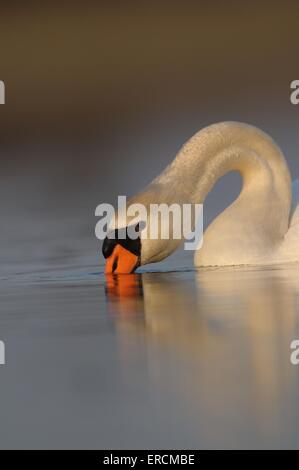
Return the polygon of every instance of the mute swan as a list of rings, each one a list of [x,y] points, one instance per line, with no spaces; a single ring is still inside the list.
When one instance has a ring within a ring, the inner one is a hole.
[[[242,175],[243,183],[241,192],[237,199],[214,220],[204,233],[202,248],[195,251],[194,266],[265,265],[299,261],[299,182],[295,181],[293,204],[292,208],[292,188],[289,170],[285,159],[279,148],[267,134],[255,127],[243,123],[233,122],[224,122],[209,126],[201,130],[188,140],[179,152],[173,162],[140,193],[131,199],[127,204],[142,203],[147,207],[153,203],[181,204],[188,203],[204,203],[206,197],[220,177],[231,171],[237,171]],[[143,239],[142,235],[136,240],[104,240],[102,251],[106,260],[106,272],[125,273],[133,272],[138,266],[160,261],[170,255],[179,245],[181,240],[174,239],[164,240]],[[122,227],[119,216],[117,228]]]

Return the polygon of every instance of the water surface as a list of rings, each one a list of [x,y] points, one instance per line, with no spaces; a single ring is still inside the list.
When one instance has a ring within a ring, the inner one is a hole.
[[[1,394],[0,409],[0,448],[257,448],[298,447],[298,433],[299,367],[290,365],[290,342],[299,337],[298,306],[299,282],[299,267],[294,265],[271,268],[245,268],[194,270],[182,264],[180,270],[174,270],[171,261],[148,272],[144,269],[138,274],[105,279],[102,266],[88,264],[88,256],[74,264],[71,257],[52,264],[53,268],[14,273],[2,277],[0,285],[1,312],[0,316],[1,338],[6,344],[7,365],[0,367]]]

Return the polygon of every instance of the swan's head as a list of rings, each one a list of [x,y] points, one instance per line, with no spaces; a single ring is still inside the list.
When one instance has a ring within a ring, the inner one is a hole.
[[[150,207],[151,204],[160,204],[166,202],[161,197],[156,187],[155,189],[144,191],[128,201],[127,205],[120,209],[115,216],[110,221],[108,225],[108,234],[103,243],[102,252],[106,260],[106,267],[105,272],[119,274],[132,273],[140,266],[161,261],[172,253],[179,246],[181,239],[173,237],[173,228],[171,223],[169,226],[169,219],[164,220],[164,216],[153,217]],[[162,229],[162,225],[167,228],[170,236],[165,235]]]
[[[109,230],[108,235],[103,241],[102,250],[103,255],[106,260],[105,274],[131,274],[140,266],[161,261],[172,253],[181,241],[177,239],[162,239],[159,231],[158,237],[153,239],[149,237],[146,228],[146,222],[142,221],[135,224],[129,224],[123,228]]]
[[[132,227],[121,229],[114,229],[104,240],[102,247],[102,252],[106,261],[105,274],[129,274],[134,272],[141,263],[141,241],[137,225],[134,229],[136,233],[136,237],[132,238],[130,232],[134,228]]]

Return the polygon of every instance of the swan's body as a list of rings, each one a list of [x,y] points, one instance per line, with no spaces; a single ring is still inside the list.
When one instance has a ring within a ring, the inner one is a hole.
[[[295,198],[292,197],[292,185],[287,163],[281,151],[270,137],[255,127],[240,123],[225,122],[210,126],[198,132],[181,149],[174,160],[147,188],[128,202],[140,202],[147,206],[152,203],[204,203],[206,197],[220,177],[231,171],[239,171],[243,180],[243,187],[237,199],[216,218],[204,233],[203,247],[195,251],[195,266],[221,266],[251,264],[269,264],[299,261],[299,183],[295,183]],[[142,240],[141,264],[159,261],[171,254],[179,246],[180,240],[147,240]]]

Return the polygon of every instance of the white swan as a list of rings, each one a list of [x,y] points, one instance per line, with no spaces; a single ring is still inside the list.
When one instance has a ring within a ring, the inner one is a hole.
[[[217,217],[205,231],[202,248],[195,251],[195,266],[216,266],[269,264],[299,261],[299,182],[295,182],[292,208],[292,185],[286,160],[278,147],[268,135],[253,126],[235,122],[224,122],[206,127],[194,135],[181,149],[172,163],[142,192],[133,197],[127,204],[142,203],[147,206],[152,203],[204,203],[206,197],[220,177],[231,171],[237,171],[242,175],[243,183],[241,192],[237,199]],[[123,253],[113,249],[109,254],[106,272],[131,272],[136,266],[159,261],[170,255],[180,245],[180,240],[145,239],[141,237],[139,260],[138,264],[132,257],[131,263],[122,264]],[[120,250],[126,250],[125,244]]]

